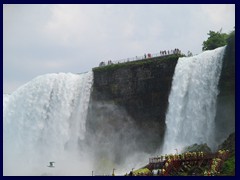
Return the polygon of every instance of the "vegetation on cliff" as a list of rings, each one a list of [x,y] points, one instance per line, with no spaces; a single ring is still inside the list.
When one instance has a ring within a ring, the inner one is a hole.
[[[226,175],[230,176],[235,175],[235,133],[231,133],[233,134],[230,134],[228,138],[219,146],[219,149],[228,149],[229,151],[229,158],[224,162],[221,175]]]
[[[203,46],[202,49],[203,51],[208,50],[212,50],[219,47],[226,45],[228,43],[230,35],[232,34],[230,33],[231,34],[222,33],[221,30],[217,32],[212,31],[210,30],[208,34],[209,36],[207,40],[203,42]]]
[[[152,63],[152,60],[155,60],[163,62],[164,61],[169,61],[179,59],[177,58],[181,57],[185,55],[176,54],[172,54],[174,55],[170,55],[162,57],[160,56],[161,57],[156,57],[144,59],[143,60],[131,61],[123,63],[113,64],[100,67],[97,67],[93,68],[93,71],[98,71],[115,70],[120,68],[127,67],[143,65],[147,64]]]
[[[221,174],[223,176],[234,176],[235,174],[235,155],[234,155],[228,159],[224,162]]]
[[[233,68],[230,66],[234,65],[235,67],[235,30],[228,34],[224,33],[221,33],[221,30],[217,32],[211,31],[208,32],[209,37],[205,42],[204,40],[203,44],[202,50],[211,50],[222,46],[227,45],[226,50],[224,56],[223,65],[223,69],[228,69],[226,70],[227,72],[229,68]]]

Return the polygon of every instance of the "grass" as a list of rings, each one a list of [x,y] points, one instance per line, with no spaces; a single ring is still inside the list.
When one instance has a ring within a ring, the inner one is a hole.
[[[142,168],[144,169],[139,169],[132,172],[135,174],[135,175],[139,173],[139,174],[144,173],[142,174],[147,174],[151,172],[148,168]]]
[[[125,67],[129,67],[143,65],[150,64],[156,61],[162,62],[167,61],[175,60],[179,58],[180,57],[182,57],[182,55],[172,54],[174,55],[171,55],[163,57],[157,57],[145,59],[144,60],[132,61],[123,63],[108,65],[101,67],[97,67],[93,68],[93,71],[97,72],[110,70],[114,70]]]
[[[221,175],[227,175],[227,176],[231,175],[235,175],[235,155],[234,155],[228,159],[224,162],[222,170]]]

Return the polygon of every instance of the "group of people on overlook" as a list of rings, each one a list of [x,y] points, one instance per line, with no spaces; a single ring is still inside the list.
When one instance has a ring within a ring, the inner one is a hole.
[[[160,53],[154,54],[148,53],[146,54],[145,52],[144,56],[138,56],[131,58],[123,59],[125,60],[114,61],[114,64],[113,62],[112,60],[108,60],[107,62],[103,61],[100,62],[99,67],[108,66],[106,65],[118,64],[123,62],[127,62],[132,61],[141,60],[154,57],[158,57],[170,55],[175,54],[181,54],[181,51],[177,48],[176,48],[172,50],[162,50],[158,52]]]

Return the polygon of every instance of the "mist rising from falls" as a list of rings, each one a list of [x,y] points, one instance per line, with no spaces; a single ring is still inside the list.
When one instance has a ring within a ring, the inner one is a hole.
[[[175,152],[175,149],[182,149],[183,147],[191,145],[195,143],[207,143],[210,148],[215,149],[216,145],[214,139],[215,132],[214,132],[216,109],[216,101],[218,93],[218,88],[217,88],[222,66],[222,61],[225,49],[225,47],[221,47],[214,50],[204,52],[198,55],[191,57],[184,57],[179,59],[175,69],[171,91],[169,97],[169,104],[168,111],[166,115],[166,131],[162,153],[166,153]]]
[[[147,164],[149,155],[145,153],[135,145],[136,137],[136,133],[143,133],[137,131],[135,122],[127,113],[123,108],[108,102],[90,102],[90,97],[93,80],[92,72],[78,75],[69,73],[51,74],[40,76],[34,79],[20,88],[10,95],[3,94],[3,122],[4,140],[3,149],[4,153],[3,170],[3,175],[86,175],[90,176],[93,170],[95,175],[111,174],[113,167],[117,169],[116,174],[123,175],[132,168],[142,167],[143,165]],[[100,109],[97,116],[92,116],[87,113],[92,104],[97,104]],[[51,168],[47,167],[50,161],[55,161],[55,168]],[[87,120],[86,116],[90,117],[91,121]]]
[[[49,74],[37,77],[17,90],[9,96],[4,96],[3,107],[4,105],[3,116],[4,120],[3,127],[3,156],[3,171],[4,175],[39,175],[43,174],[48,175],[77,175],[85,172],[85,169],[91,169],[88,163],[89,159],[84,152],[85,150],[81,143],[85,136],[86,127],[85,126],[88,106],[92,84],[92,72],[78,75],[69,73],[67,74],[62,73],[58,74]],[[56,168],[48,168],[49,161],[56,161]],[[87,159],[85,163],[85,158]]]
[[[10,97],[10,94],[3,94],[3,110],[4,108],[8,102]]]

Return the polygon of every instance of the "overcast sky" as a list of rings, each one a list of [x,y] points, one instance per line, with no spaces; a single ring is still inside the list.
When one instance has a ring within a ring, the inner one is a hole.
[[[4,93],[11,93],[20,86],[36,77],[36,76],[48,73],[67,72],[77,73],[86,72],[99,65],[100,61],[115,60],[121,59],[129,57],[141,56],[145,53],[156,53],[162,50],[170,50],[178,47],[183,53],[187,53],[188,50],[195,54],[201,53],[202,42],[207,39],[209,30],[217,31],[222,28],[222,32],[228,33],[234,29],[235,23],[235,5],[160,5],[72,5],[3,5],[3,87]]]

